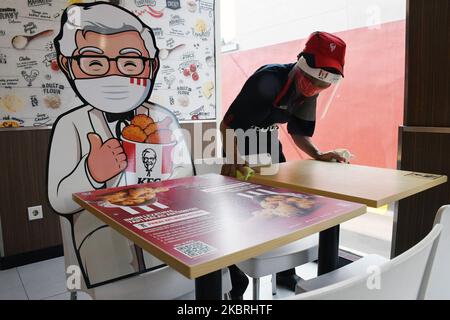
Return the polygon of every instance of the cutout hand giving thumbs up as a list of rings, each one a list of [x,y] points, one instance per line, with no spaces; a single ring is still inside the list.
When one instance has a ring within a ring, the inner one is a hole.
[[[89,133],[88,138],[90,145],[90,152],[87,161],[88,170],[94,180],[100,183],[104,183],[113,178],[127,168],[127,158],[119,141],[113,138],[103,143],[101,137],[95,133]]]

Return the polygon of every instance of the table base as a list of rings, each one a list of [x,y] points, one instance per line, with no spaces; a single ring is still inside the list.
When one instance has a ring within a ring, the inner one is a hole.
[[[319,237],[319,247],[318,270],[318,276],[331,272],[339,268],[339,241],[340,227],[339,225],[324,231],[320,232]]]
[[[223,300],[222,289],[222,270],[220,270],[215,272],[208,274],[195,280],[196,300]]]

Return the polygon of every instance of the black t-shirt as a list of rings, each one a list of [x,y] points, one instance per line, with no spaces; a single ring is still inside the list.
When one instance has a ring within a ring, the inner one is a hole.
[[[312,137],[315,130],[315,116],[317,100],[317,96],[305,99],[301,105],[290,110],[286,108],[282,108],[274,106],[276,99],[288,81],[288,76],[295,64],[273,64],[264,66],[258,70],[249,78],[238,96],[230,107],[224,118],[224,123],[231,128],[235,130],[240,129],[247,130],[253,127],[267,128],[277,124],[283,124],[288,123],[288,132],[292,135],[298,135]]]

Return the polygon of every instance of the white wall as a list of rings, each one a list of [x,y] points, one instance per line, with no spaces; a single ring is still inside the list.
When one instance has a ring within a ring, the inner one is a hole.
[[[222,21],[222,36],[225,40],[237,42],[241,51],[305,38],[314,31],[320,31],[336,32],[364,27],[373,28],[379,28],[380,24],[406,19],[406,0],[267,0],[221,0]]]

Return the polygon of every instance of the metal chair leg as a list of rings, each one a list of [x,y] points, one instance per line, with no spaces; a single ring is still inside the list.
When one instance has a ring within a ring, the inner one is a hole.
[[[70,300],[78,300],[78,296],[76,291],[72,291],[71,293],[70,291]]]
[[[277,287],[276,274],[272,274],[272,294],[273,296],[277,295]]]
[[[260,278],[253,278],[253,300],[260,300]]]

